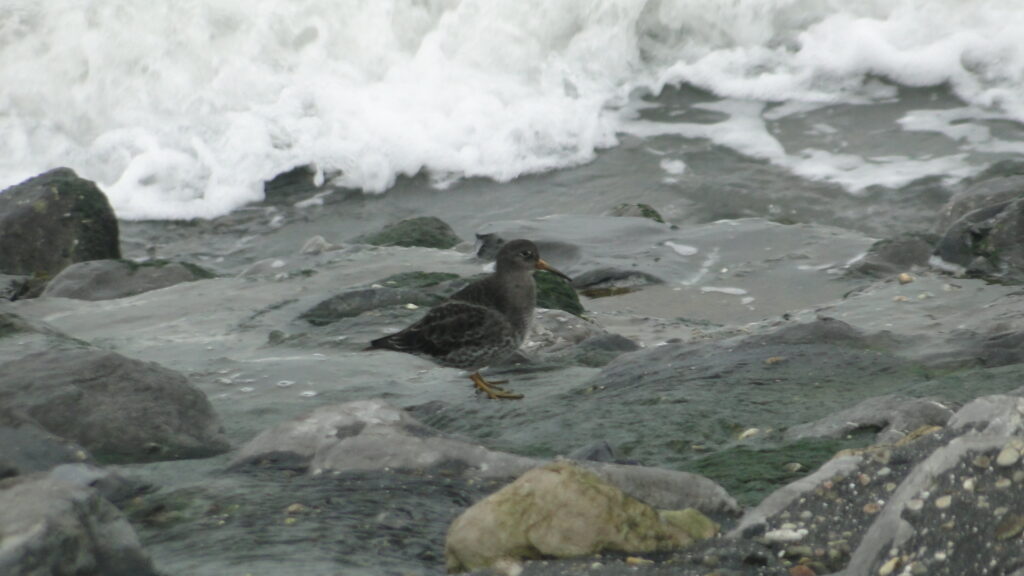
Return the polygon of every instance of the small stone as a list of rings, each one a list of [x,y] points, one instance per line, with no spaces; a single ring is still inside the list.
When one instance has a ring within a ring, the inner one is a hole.
[[[944,551],[936,551],[933,556],[936,560],[941,561],[942,561],[946,560],[947,556],[946,552]]]
[[[914,277],[905,272],[898,275],[898,280],[900,284],[908,284],[914,281]]]
[[[923,508],[924,504],[923,499],[915,498],[908,501],[906,505],[906,509],[912,511],[919,511]]]
[[[866,474],[862,473],[858,474],[858,482],[863,486],[864,486],[868,485],[871,481],[871,477]]]
[[[972,463],[975,467],[984,469],[989,467],[991,463],[991,459],[989,456],[982,454],[973,459]]]
[[[285,513],[289,515],[303,514],[308,513],[310,509],[306,506],[300,503],[294,503],[285,508]]]
[[[793,529],[779,529],[769,531],[763,536],[768,542],[781,543],[798,542],[802,540],[805,534]]]
[[[899,566],[902,559],[899,556],[891,558],[880,567],[878,572],[879,576],[888,576],[894,573]]]
[[[1008,467],[1017,463],[1021,459],[1021,454],[1015,447],[1007,445],[1001,450],[996,459],[997,466],[1004,467]]]
[[[1024,470],[1018,470],[1014,472],[1012,476],[1012,480],[1017,483],[1024,482]]]
[[[625,562],[630,565],[634,566],[647,565],[655,563],[648,559],[639,557],[630,556],[626,558]]]
[[[799,515],[800,519],[805,520],[809,520],[814,517],[812,512],[808,510],[804,510]]]
[[[910,568],[910,572],[912,576],[924,576],[928,574],[928,567],[922,562],[916,561],[911,564]]]
[[[996,538],[1000,540],[1006,540],[1017,536],[1024,531],[1024,515],[1014,513],[1005,515],[996,526],[995,531]]]
[[[884,468],[880,468],[876,473],[876,476],[880,477],[884,477],[890,475],[892,471],[889,467],[882,467]]]
[[[789,571],[790,576],[816,576],[816,572],[808,566],[804,565],[795,565],[790,568]]]
[[[888,492],[894,492],[898,486],[898,485],[892,482],[889,482],[884,485],[884,489]]]
[[[1012,480],[1004,477],[997,480],[994,485],[996,489],[1005,489],[1009,488],[1012,484]]]
[[[419,306],[413,303],[407,303],[404,307],[409,310],[415,310],[419,309]]]
[[[970,492],[974,492],[976,485],[976,480],[973,478],[968,478],[963,481],[962,486],[965,491]]]
[[[881,506],[876,502],[869,502],[863,506],[863,513],[871,515],[877,514],[881,510]]]
[[[784,556],[790,558],[809,558],[813,556],[814,552],[811,546],[801,544],[789,546],[785,549]]]
[[[704,566],[712,568],[717,567],[720,563],[720,558],[716,555],[708,554],[703,556],[701,562]]]
[[[761,432],[759,428],[750,428],[742,432],[739,436],[739,440],[743,440],[748,439],[757,435]]]
[[[785,471],[791,474],[794,474],[801,471],[804,467],[803,465],[797,462],[791,462],[784,465],[783,468]]]
[[[952,495],[945,495],[940,497],[935,500],[935,504],[936,508],[940,509],[944,509],[949,508],[952,502]]]

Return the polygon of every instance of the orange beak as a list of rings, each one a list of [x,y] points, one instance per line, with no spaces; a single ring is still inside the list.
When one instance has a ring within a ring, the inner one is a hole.
[[[559,271],[542,259],[538,259],[535,265],[535,269],[544,270],[550,272],[562,278],[571,283],[572,279],[567,275]]]

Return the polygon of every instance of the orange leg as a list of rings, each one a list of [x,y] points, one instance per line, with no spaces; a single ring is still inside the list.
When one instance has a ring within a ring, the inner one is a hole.
[[[470,375],[470,378],[474,383],[475,388],[484,392],[491,399],[519,399],[523,398],[523,394],[512,393],[504,390],[496,386],[492,383],[487,382],[477,371]]]

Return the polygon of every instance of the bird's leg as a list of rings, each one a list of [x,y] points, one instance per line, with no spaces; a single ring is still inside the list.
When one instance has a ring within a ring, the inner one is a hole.
[[[519,399],[524,398],[522,394],[511,393],[493,385],[485,380],[477,371],[469,375],[474,384],[475,388],[484,392],[490,399]]]

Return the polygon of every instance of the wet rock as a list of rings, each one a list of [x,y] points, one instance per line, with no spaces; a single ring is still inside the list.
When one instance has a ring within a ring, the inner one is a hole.
[[[532,468],[542,465],[544,461],[491,450],[462,440],[447,437],[424,425],[407,413],[378,400],[366,400],[319,408],[307,415],[264,431],[242,448],[230,465],[238,470],[252,466],[300,470],[312,473],[399,470],[415,471],[443,469],[450,474],[474,478],[513,478]],[[707,514],[732,514],[738,510],[736,502],[716,483],[699,475],[662,469],[593,462],[579,463],[625,492],[654,506],[667,509],[693,507]]]
[[[48,432],[26,415],[17,413],[5,408],[0,408],[0,479],[8,477],[46,471],[61,464],[82,462],[90,459],[88,453],[79,445],[56,436]]]
[[[158,574],[130,524],[118,510],[95,490],[68,480],[63,472],[45,477],[10,480],[0,484],[0,559],[0,573],[11,576],[36,575],[73,576],[85,574],[101,574],[105,576],[145,576]]]
[[[851,266],[848,273],[880,278],[896,275],[917,267],[926,267],[939,240],[939,235],[920,233],[908,233],[893,238],[881,240],[872,245],[863,258]]]
[[[635,270],[624,270],[612,268],[601,268],[588,271],[573,277],[573,286],[584,295],[591,297],[611,296],[632,291],[644,286],[665,283],[662,279],[650,274]]]
[[[877,443],[891,443],[901,439],[911,432],[925,426],[943,426],[953,414],[952,410],[932,400],[905,397],[894,395],[886,395],[868,399],[848,409],[831,414],[817,421],[791,427],[785,432],[785,437],[792,440],[816,437],[842,437],[862,429],[880,430],[875,438]]]
[[[420,423],[407,413],[379,401],[358,401],[339,405],[321,407],[307,415],[265,431],[244,446],[232,462],[231,466],[267,465],[306,470],[315,473],[330,471],[354,471],[392,469],[423,469],[441,466],[463,470],[472,469],[484,476],[513,476],[537,464],[534,460],[492,451],[463,441],[443,437]]]
[[[210,456],[226,451],[229,447],[222,433],[219,420],[203,393],[189,384],[183,375],[153,363],[147,363],[127,358],[113,352],[80,349],[76,350],[40,352],[0,365],[0,404],[26,414],[50,433],[77,442],[89,450],[100,460],[134,462]]]
[[[665,223],[659,212],[650,205],[642,203],[623,203],[617,205],[608,212],[608,215],[622,217],[640,217],[649,219],[659,223]]]
[[[387,307],[410,304],[425,307],[433,306],[441,301],[443,297],[420,290],[382,287],[354,290],[335,295],[317,304],[299,317],[316,326],[323,326],[345,318],[354,317],[369,311]]]
[[[1009,283],[1024,283],[1024,186],[1018,193],[1016,199],[989,205],[967,213],[947,229],[936,247],[935,253],[942,261],[962,267],[968,276]],[[1020,184],[1024,184],[1023,176]]]
[[[26,290],[29,277],[16,275],[0,274],[0,300],[6,300],[11,301],[16,299]]]
[[[80,178],[69,168],[58,168],[25,181],[0,192],[0,272],[17,275],[52,277],[70,264],[85,261],[120,257],[117,221],[105,195],[90,181]]]
[[[1024,192],[1024,162],[1017,160],[1006,160],[995,164],[973,178],[967,188],[951,197],[941,211],[941,217],[936,229],[942,232],[969,213],[994,205],[1004,203],[1019,198]]]
[[[462,241],[454,232],[448,224],[436,217],[413,217],[386,226],[380,231],[356,239],[357,242],[380,246],[394,246],[411,247],[415,246],[442,249],[451,249]]]
[[[529,471],[514,482],[470,508],[454,521],[449,531],[445,548],[448,570],[452,572],[489,567],[502,558],[570,557],[590,555],[605,551],[636,553],[675,549],[691,544],[696,536],[707,537],[707,522],[696,512],[672,515],[667,522],[652,507],[626,495],[587,470],[566,462],[559,462]]]
[[[212,273],[198,266],[182,262],[156,261],[141,263],[123,260],[96,260],[69,265],[49,282],[41,296],[69,298],[94,301],[120,298],[171,286],[180,283],[212,278]]]

